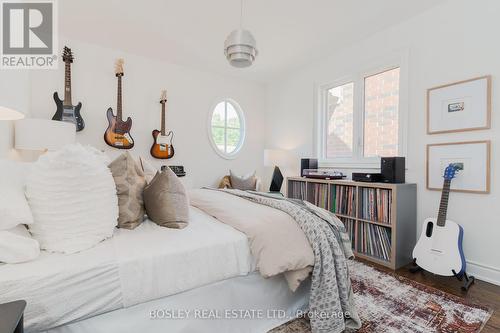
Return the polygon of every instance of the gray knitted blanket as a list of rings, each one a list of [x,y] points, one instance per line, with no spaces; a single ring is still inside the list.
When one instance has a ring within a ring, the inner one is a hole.
[[[332,213],[304,201],[277,197],[256,192],[233,190],[223,190],[227,192],[245,199],[280,210],[290,215],[298,224],[306,236],[313,250],[315,261],[312,274],[311,289],[309,304],[309,316],[313,333],[342,333],[346,328],[357,329],[362,326],[353,299],[353,295],[347,262],[349,258],[353,258],[350,240],[343,223]]]

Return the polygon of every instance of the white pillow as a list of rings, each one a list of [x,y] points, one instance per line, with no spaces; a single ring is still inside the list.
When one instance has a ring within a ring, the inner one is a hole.
[[[61,150],[44,154],[34,163],[32,171],[27,180],[26,193],[33,215],[35,223],[29,227],[33,237],[40,242],[41,248],[52,252],[75,253],[92,247],[103,240],[113,235],[114,228],[117,224],[118,210],[118,203],[115,184],[110,171],[107,166],[108,159],[96,149],[78,144],[66,146]]]
[[[0,262],[12,264],[13,263],[18,263],[30,261],[35,259],[39,256],[40,252],[39,244],[36,240],[32,239],[29,233],[24,225],[19,225],[16,227],[9,230],[0,231]]]
[[[33,217],[24,193],[25,187],[25,181],[26,175],[29,171],[30,167],[30,163],[24,163],[8,160],[0,160],[0,230],[8,230],[20,224],[33,224]]]

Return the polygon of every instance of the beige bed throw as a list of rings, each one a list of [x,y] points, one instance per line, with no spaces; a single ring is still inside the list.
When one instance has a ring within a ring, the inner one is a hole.
[[[269,277],[284,273],[291,290],[295,291],[302,281],[308,277],[314,263],[314,255],[311,247],[306,237],[300,227],[292,217],[283,211],[263,205],[220,191],[205,189],[197,189],[190,192],[190,204],[200,209],[224,223],[231,226],[247,235],[252,253],[256,260],[256,267],[263,277]]]

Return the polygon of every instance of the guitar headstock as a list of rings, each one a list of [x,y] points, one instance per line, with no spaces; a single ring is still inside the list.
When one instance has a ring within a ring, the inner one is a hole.
[[[161,104],[165,104],[167,101],[167,92],[166,90],[162,90],[161,93],[160,102]]]
[[[461,163],[450,163],[445,169],[443,177],[447,180],[451,180],[456,177],[456,173],[463,169],[463,164]]]
[[[124,61],[124,59],[120,58],[116,60],[115,65],[115,75],[118,77],[120,77],[124,75],[123,67]]]
[[[74,58],[71,49],[66,46],[65,46],[63,50],[63,53],[62,58],[65,63],[73,63]]]

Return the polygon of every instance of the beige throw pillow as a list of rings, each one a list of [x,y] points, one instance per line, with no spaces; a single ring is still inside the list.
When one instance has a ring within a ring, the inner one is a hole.
[[[246,190],[256,190],[256,185],[257,179],[255,176],[256,172],[254,171],[253,173],[243,176],[239,176],[235,174],[234,174],[232,170],[230,170],[230,179],[231,185],[233,189]]]
[[[182,183],[170,168],[165,168],[165,170],[156,174],[152,181],[148,184],[144,190],[144,196],[146,211],[150,220],[161,226],[180,229],[187,226],[189,217],[189,205],[187,193]]]
[[[142,170],[144,174],[147,184],[149,184],[152,180],[158,171],[148,160],[141,156],[139,158],[139,162]]]
[[[227,188],[228,189],[232,189],[231,183],[230,180],[230,176],[224,176],[220,182],[218,186],[219,189],[223,189]]]
[[[145,213],[143,194],[144,187],[146,186],[146,182],[143,171],[130,154],[126,152],[114,160],[109,166],[115,181],[118,198],[119,209],[118,228],[134,229],[143,221]]]

